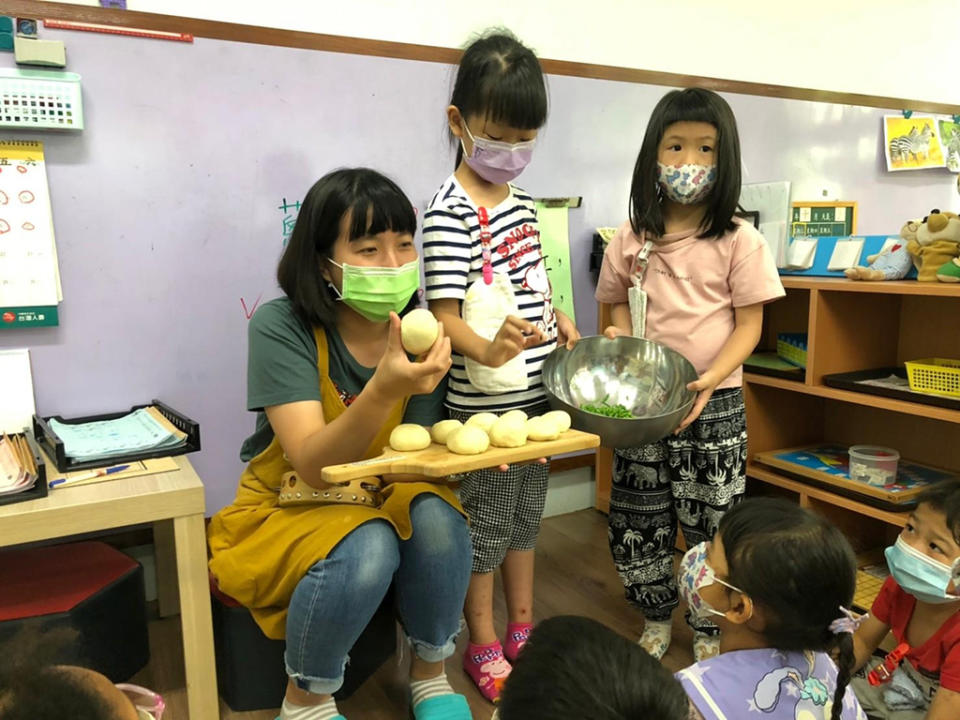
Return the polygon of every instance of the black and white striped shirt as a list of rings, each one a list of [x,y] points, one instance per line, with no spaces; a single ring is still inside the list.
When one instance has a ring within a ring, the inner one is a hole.
[[[543,359],[556,347],[557,330],[551,290],[541,249],[536,212],[532,198],[511,184],[509,196],[495,207],[488,209],[490,231],[493,237],[490,247],[494,272],[509,275],[521,317],[535,324],[551,339],[543,344],[524,351],[528,380],[528,390],[489,395],[476,389],[468,380],[462,355],[454,353],[447,394],[446,405],[450,408],[467,412],[500,411],[531,406],[545,400],[541,377]],[[463,302],[469,285],[482,278],[482,250],[476,206],[452,174],[444,183],[427,208],[423,224],[423,251],[427,301],[452,298]]]

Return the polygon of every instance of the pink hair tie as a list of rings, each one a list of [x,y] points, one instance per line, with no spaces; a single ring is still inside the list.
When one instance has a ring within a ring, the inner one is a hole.
[[[869,613],[862,615],[857,615],[847,608],[840,606],[839,610],[844,614],[830,623],[829,630],[834,634],[855,633],[863,622],[869,617]]]

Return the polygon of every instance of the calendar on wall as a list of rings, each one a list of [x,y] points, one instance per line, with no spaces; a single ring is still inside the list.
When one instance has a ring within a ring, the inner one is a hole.
[[[58,266],[49,190],[45,169],[43,147],[40,141],[0,141],[0,328],[58,325],[57,305],[63,299]]]

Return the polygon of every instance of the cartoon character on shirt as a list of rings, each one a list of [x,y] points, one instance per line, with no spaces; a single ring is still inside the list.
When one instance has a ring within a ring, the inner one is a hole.
[[[782,667],[769,672],[757,684],[753,698],[757,708],[765,712],[769,712],[778,706],[781,699],[781,687],[784,682],[791,682],[799,692],[788,692],[793,697],[799,695],[795,709],[795,720],[819,720],[830,717],[832,709],[832,702],[828,688],[819,678],[810,677],[814,671],[815,658],[812,653],[804,653],[810,666],[806,675],[799,669],[792,667]]]
[[[527,269],[521,282],[521,287],[528,292],[541,296],[543,304],[543,317],[535,323],[540,330],[545,333],[555,320],[555,314],[552,303],[552,289],[546,269],[544,259],[540,257],[535,264]]]

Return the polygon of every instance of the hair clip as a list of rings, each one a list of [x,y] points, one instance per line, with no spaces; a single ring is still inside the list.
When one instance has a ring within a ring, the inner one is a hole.
[[[854,633],[869,615],[868,613],[859,616],[841,605],[839,608],[843,615],[830,623],[829,629],[833,634]]]

